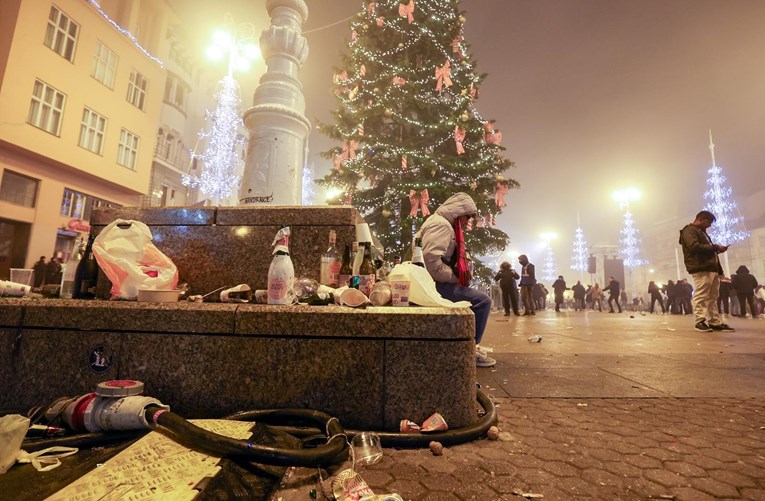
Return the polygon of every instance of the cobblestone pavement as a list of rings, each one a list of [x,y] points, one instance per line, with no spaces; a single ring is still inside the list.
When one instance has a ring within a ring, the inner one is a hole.
[[[547,310],[534,317],[515,318],[493,313],[482,345],[494,349],[497,367],[478,370],[478,380],[497,403],[501,432],[499,441],[481,440],[444,449],[443,456],[435,456],[428,450],[385,450],[381,463],[359,470],[362,477],[377,494],[397,492],[406,500],[517,500],[525,498],[551,500],[597,499],[612,500],[667,499],[697,501],[712,499],[765,500],[765,321],[732,319],[736,333],[702,333],[694,331],[689,316],[565,312],[558,315]],[[295,470],[272,499],[307,500],[314,472],[302,472],[303,484],[289,484],[302,475]],[[528,343],[530,335],[542,335],[541,343]],[[330,476],[349,466],[345,464],[327,472]]]

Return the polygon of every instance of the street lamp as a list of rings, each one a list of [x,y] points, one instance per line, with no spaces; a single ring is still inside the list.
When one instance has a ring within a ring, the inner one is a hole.
[[[224,17],[225,28],[217,30],[213,33],[211,45],[206,48],[206,56],[213,61],[220,61],[228,54],[228,65],[227,76],[232,78],[234,71],[245,72],[249,70],[253,61],[262,57],[259,48],[253,41],[256,35],[254,25],[250,23],[235,24],[233,17],[228,12]]]
[[[545,252],[544,265],[542,275],[543,280],[550,281],[554,281],[557,277],[555,269],[554,256],[551,241],[557,238],[557,234],[552,232],[546,232],[539,235],[545,243]]]

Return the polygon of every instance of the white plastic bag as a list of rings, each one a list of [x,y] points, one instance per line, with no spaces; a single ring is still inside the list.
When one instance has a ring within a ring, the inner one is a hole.
[[[101,268],[112,283],[111,293],[113,298],[136,299],[139,288],[157,290],[175,289],[178,282],[178,273],[176,265],[152,243],[152,234],[147,225],[139,221],[118,219],[107,225],[94,240],[93,252]]]
[[[10,414],[0,418],[0,474],[5,473],[16,461],[19,454],[21,445],[30,426],[30,419],[18,414]]]
[[[459,308],[470,307],[471,303],[468,301],[453,302],[442,297],[438,292],[434,281],[426,269],[422,267],[406,262],[395,266],[388,275],[387,280],[392,283],[400,277],[407,277],[411,282],[409,297],[409,302],[422,306],[435,307],[444,307]]]
[[[78,453],[78,448],[59,446],[52,447],[30,453],[23,450],[19,451],[18,460],[19,463],[31,463],[34,468],[39,472],[43,472],[51,470],[61,465],[60,459]]]

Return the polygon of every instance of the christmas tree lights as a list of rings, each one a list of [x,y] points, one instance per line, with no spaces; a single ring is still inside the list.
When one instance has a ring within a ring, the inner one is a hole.
[[[200,138],[207,140],[205,152],[197,156],[204,162],[200,176],[183,175],[183,184],[192,187],[199,187],[201,192],[209,196],[213,205],[218,205],[237,191],[240,182],[243,163],[241,151],[246,139],[238,132],[243,125],[240,115],[239,84],[229,75],[220,80],[220,88],[215,97],[216,107],[212,113],[207,113],[211,126],[209,130],[200,132]]]
[[[548,282],[552,282],[557,279],[553,250],[550,242],[548,241],[545,248],[544,263],[542,273],[542,279]]]
[[[312,166],[306,164],[303,169],[302,176],[302,195],[301,200],[303,206],[315,205],[316,201],[316,191],[314,187],[313,172]]]
[[[576,271],[585,272],[588,268],[587,263],[589,254],[588,247],[583,235],[583,230],[579,227],[577,227],[573,244],[572,263],[571,268]]]
[[[732,188],[725,185],[727,179],[722,173],[722,168],[716,165],[714,154],[714,146],[710,129],[710,142],[709,146],[712,156],[712,165],[709,169],[707,181],[708,190],[704,193],[704,197],[707,202],[705,208],[716,216],[715,222],[708,231],[713,242],[723,245],[728,245],[746,239],[750,234],[744,229],[738,229],[739,226],[743,226],[743,218],[738,212],[736,204],[732,199]]]
[[[333,160],[333,169],[318,184],[340,190],[333,203],[352,200],[390,254],[404,254],[414,232],[422,223],[424,214],[435,209],[454,193],[461,191],[469,193],[476,203],[479,217],[474,228],[466,233],[466,243],[473,256],[498,255],[504,248],[509,237],[494,226],[495,216],[502,210],[506,189],[517,188],[517,182],[502,175],[513,163],[502,156],[501,133],[493,130],[493,122],[482,117],[476,109],[477,88],[485,76],[476,73],[476,65],[463,38],[465,15],[458,10],[459,0],[416,0],[416,9],[412,0],[367,1],[352,22],[348,53],[342,56],[342,67],[337,68],[333,81],[337,105],[334,124],[322,124],[319,129],[341,145],[324,153],[325,157]],[[477,262],[475,274],[485,280],[490,279],[490,271]],[[414,193],[418,209],[414,210],[410,193]],[[428,211],[422,210],[423,200]]]
[[[621,237],[620,241],[621,247],[620,252],[622,256],[624,267],[631,269],[648,263],[639,257],[639,247],[640,241],[638,238],[638,229],[634,225],[632,214],[627,207],[624,214],[624,223],[621,232]]]

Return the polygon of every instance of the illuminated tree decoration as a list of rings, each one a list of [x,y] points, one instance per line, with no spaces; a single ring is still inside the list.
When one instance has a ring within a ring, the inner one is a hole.
[[[587,263],[589,254],[588,247],[583,235],[583,231],[579,226],[575,232],[575,236],[573,244],[572,263],[571,268],[576,271],[585,272],[588,268]]]
[[[206,139],[206,150],[197,157],[204,161],[200,177],[188,175],[183,176],[183,184],[192,187],[199,187],[201,192],[209,196],[214,206],[218,205],[238,190],[243,164],[241,149],[246,141],[238,131],[243,125],[240,112],[239,86],[235,79],[228,75],[220,81],[220,88],[215,97],[216,107],[212,113],[207,112],[207,120],[212,123],[209,130],[200,132],[200,138]]]
[[[502,175],[514,164],[503,156],[504,149],[498,139],[487,140],[486,123],[494,123],[480,115],[476,107],[477,87],[486,76],[476,72],[476,64],[463,37],[465,14],[459,10],[459,0],[416,0],[416,4],[411,0],[383,0],[365,3],[352,21],[350,42],[332,81],[337,103],[333,124],[320,124],[322,132],[337,141],[338,146],[322,154],[334,162],[334,168],[318,182],[329,189],[336,189],[338,194],[330,203],[338,203],[351,198],[390,255],[405,254],[415,230],[422,224],[424,211],[411,212],[410,193],[427,193],[427,208],[432,212],[450,196],[461,191],[470,194],[477,204],[478,217],[491,219],[502,210],[495,201],[498,183],[510,189],[519,187],[517,182]],[[466,232],[466,245],[473,256],[499,255],[508,243],[508,235],[495,227],[483,223]],[[474,274],[485,281],[491,279],[491,270],[476,261]]]
[[[315,205],[316,195],[316,191],[314,186],[312,165],[306,164],[303,169],[302,176],[302,196],[301,200],[303,206]]]
[[[542,279],[548,282],[552,282],[557,279],[557,275],[555,265],[554,255],[552,247],[550,242],[548,240],[545,250],[544,263],[542,273]]]
[[[648,263],[639,257],[639,247],[640,241],[638,237],[638,230],[634,225],[633,218],[629,208],[625,208],[624,225],[620,232],[621,236],[620,242],[621,246],[621,253],[623,260],[624,267],[631,269]]]
[[[713,213],[716,218],[715,222],[708,232],[714,242],[723,245],[728,245],[743,240],[750,235],[745,229],[737,229],[738,225],[743,227],[743,218],[738,212],[736,204],[732,199],[732,188],[725,185],[726,178],[722,173],[722,168],[716,165],[714,154],[714,145],[712,141],[711,130],[709,147],[712,155],[712,165],[708,171],[707,185],[708,189],[704,194],[706,202],[705,209]]]

